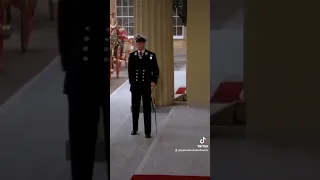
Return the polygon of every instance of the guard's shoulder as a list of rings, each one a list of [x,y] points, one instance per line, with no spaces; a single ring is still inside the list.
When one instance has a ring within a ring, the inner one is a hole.
[[[131,51],[130,55],[133,55],[139,51],[136,50],[132,52]]]
[[[150,54],[151,56],[151,54],[155,56],[157,54],[151,51],[147,50],[146,51]]]
[[[155,53],[149,50],[145,50],[150,54],[155,54]]]

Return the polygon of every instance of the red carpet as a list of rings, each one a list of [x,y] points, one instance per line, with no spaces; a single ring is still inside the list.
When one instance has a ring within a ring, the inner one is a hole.
[[[163,175],[135,175],[130,179],[133,180],[210,180],[210,177],[202,176],[179,176]]]
[[[240,100],[239,97],[242,90],[244,86],[244,83],[242,82],[224,82],[220,84],[217,90],[211,99],[211,102],[218,103],[230,103],[235,101]]]
[[[186,87],[179,87],[175,94],[185,94],[186,90]]]

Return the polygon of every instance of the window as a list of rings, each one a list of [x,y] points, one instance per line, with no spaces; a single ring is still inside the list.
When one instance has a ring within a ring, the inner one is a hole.
[[[133,10],[134,0],[116,0],[117,11],[116,13],[118,24],[124,28],[126,28],[125,29],[130,37],[134,36],[134,14]]]
[[[134,5],[134,0],[116,0],[116,12],[118,23],[121,26],[125,28],[128,33],[129,38],[134,36],[134,11],[133,13]],[[174,10],[173,15],[173,38],[176,39],[183,39],[183,34],[184,36],[182,23],[178,15],[177,10]]]
[[[174,39],[183,39],[183,26],[181,21],[178,15],[178,14],[177,10],[174,10],[173,13],[173,31]]]

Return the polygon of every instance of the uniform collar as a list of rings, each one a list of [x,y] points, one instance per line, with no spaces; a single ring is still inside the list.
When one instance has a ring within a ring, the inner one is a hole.
[[[146,50],[145,49],[141,51],[139,50],[138,49],[138,53],[143,52],[141,53],[145,53]]]

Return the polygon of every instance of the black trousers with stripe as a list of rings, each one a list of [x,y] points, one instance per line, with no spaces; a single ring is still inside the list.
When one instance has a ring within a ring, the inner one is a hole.
[[[138,123],[140,111],[141,103],[141,97],[142,99],[143,106],[144,122],[144,126],[145,134],[150,135],[151,133],[151,88],[149,87],[150,88],[145,88],[141,89],[131,90],[131,95],[132,111],[133,131],[138,131]]]

